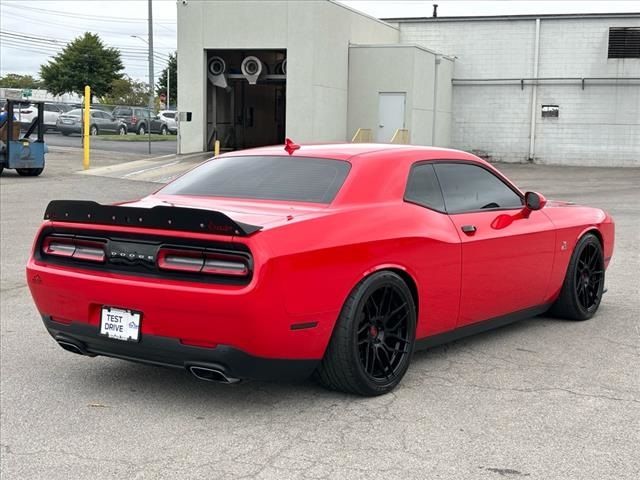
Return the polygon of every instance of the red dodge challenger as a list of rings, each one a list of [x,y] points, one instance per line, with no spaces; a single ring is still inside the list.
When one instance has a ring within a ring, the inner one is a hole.
[[[65,350],[88,356],[100,355],[186,369],[200,379],[230,383],[245,379],[303,378],[312,374],[329,388],[365,395],[377,395],[391,391],[405,375],[414,351],[546,312],[568,319],[585,320],[596,314],[604,289],[604,272],[612,256],[615,226],[610,216],[600,209],[546,200],[540,193],[522,191],[488,163],[466,152],[428,147],[361,144],[299,146],[287,140],[287,145],[234,152],[209,160],[142,200],[111,206],[88,201],[51,201],[27,266],[28,285],[48,331]]]

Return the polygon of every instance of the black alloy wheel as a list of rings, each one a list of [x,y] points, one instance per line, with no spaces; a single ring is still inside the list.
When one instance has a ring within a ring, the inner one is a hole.
[[[575,270],[575,293],[579,303],[582,308],[587,311],[591,309],[596,308],[599,303],[602,289],[602,281],[604,277],[603,262],[601,249],[592,243],[588,243],[584,247],[578,259],[577,267]]]
[[[398,385],[408,368],[413,353],[416,325],[416,309],[413,296],[404,280],[396,273],[389,271],[381,271],[373,274],[359,282],[346,300],[334,329],[333,334],[322,361],[316,373],[316,378],[326,387],[335,390],[367,396],[381,395],[390,391]]]
[[[557,317],[575,320],[588,320],[595,314],[599,307],[604,289],[605,274],[603,249],[599,239],[592,233],[586,233],[577,243],[570,260],[559,297],[551,307],[550,313]]]
[[[370,294],[359,313],[359,317],[357,342],[361,367],[370,378],[375,381],[387,381],[396,376],[410,352],[409,348],[411,343],[408,319],[410,312],[408,302],[394,285],[389,284],[381,287]]]

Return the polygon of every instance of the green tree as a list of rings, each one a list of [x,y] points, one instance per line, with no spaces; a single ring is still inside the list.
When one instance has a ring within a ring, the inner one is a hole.
[[[42,82],[39,80],[34,78],[30,75],[12,74],[10,73],[0,78],[0,87],[27,89],[25,88],[37,89],[42,87]]]
[[[83,95],[85,85],[90,85],[93,95],[100,97],[109,93],[113,87],[113,81],[121,77],[119,72],[124,68],[120,58],[120,53],[117,49],[105,47],[98,35],[87,32],[82,36],[78,37],[68,44],[63,51],[46,64],[41,66],[40,75],[47,90],[55,95],[73,92]]]
[[[110,93],[101,97],[101,103],[113,105],[121,105],[144,106],[148,104],[148,89],[145,83],[135,81],[126,75],[121,78],[118,78],[112,81],[111,89]]]
[[[167,90],[167,80],[168,70],[170,73],[170,101],[174,108],[177,104],[177,53],[175,54],[170,54],[167,67],[162,72],[157,83],[156,93],[159,95],[166,94]]]

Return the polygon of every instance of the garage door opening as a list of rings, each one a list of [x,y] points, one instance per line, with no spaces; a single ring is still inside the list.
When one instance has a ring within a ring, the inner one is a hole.
[[[285,133],[286,89],[286,50],[207,50],[207,141],[206,150],[212,150],[215,141],[220,140],[221,150],[225,151],[284,143]]]

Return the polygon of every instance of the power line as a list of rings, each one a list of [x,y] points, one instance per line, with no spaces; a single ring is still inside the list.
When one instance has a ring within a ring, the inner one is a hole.
[[[54,44],[59,47],[61,43],[65,46],[75,40],[58,39],[58,38],[22,34],[22,33],[5,30],[0,29],[0,33],[10,37],[18,38],[36,42],[43,44]],[[128,51],[136,53],[142,53],[146,54],[147,49],[141,47],[110,45],[106,47],[115,48],[122,51]],[[157,56],[169,58],[169,55],[161,52],[153,52]]]
[[[32,46],[48,50],[50,53],[53,49],[57,53],[67,45],[63,40],[19,34],[20,33],[0,30],[0,38],[7,42],[12,42],[28,46]],[[130,57],[147,58],[146,49],[133,47],[117,47],[111,47],[119,51],[121,57]],[[169,62],[169,55],[158,52],[154,52],[154,58],[161,62]]]
[[[101,27],[93,27],[92,30],[99,31],[99,33],[105,36],[125,36],[129,37],[131,33],[124,33],[121,31],[112,30]],[[24,22],[24,16],[10,11],[8,12],[2,12],[3,16],[16,21]],[[65,25],[65,30],[67,31],[71,30],[82,33],[87,31],[86,27],[79,26]],[[39,19],[29,18],[28,23],[51,27],[51,23],[40,20]],[[165,35],[157,34],[164,38],[169,37],[169,36],[175,40],[176,32],[165,28],[165,30],[169,31],[171,35]]]
[[[40,13],[44,13],[51,15],[101,22],[114,23],[114,22],[123,23],[146,23],[147,19],[134,19],[125,17],[103,16],[90,15],[68,12],[62,12],[51,10],[34,7],[29,7],[22,4],[19,6],[6,3],[3,6],[22,11],[27,10]],[[153,22],[155,24],[176,25],[176,22],[172,20],[162,20]]]

